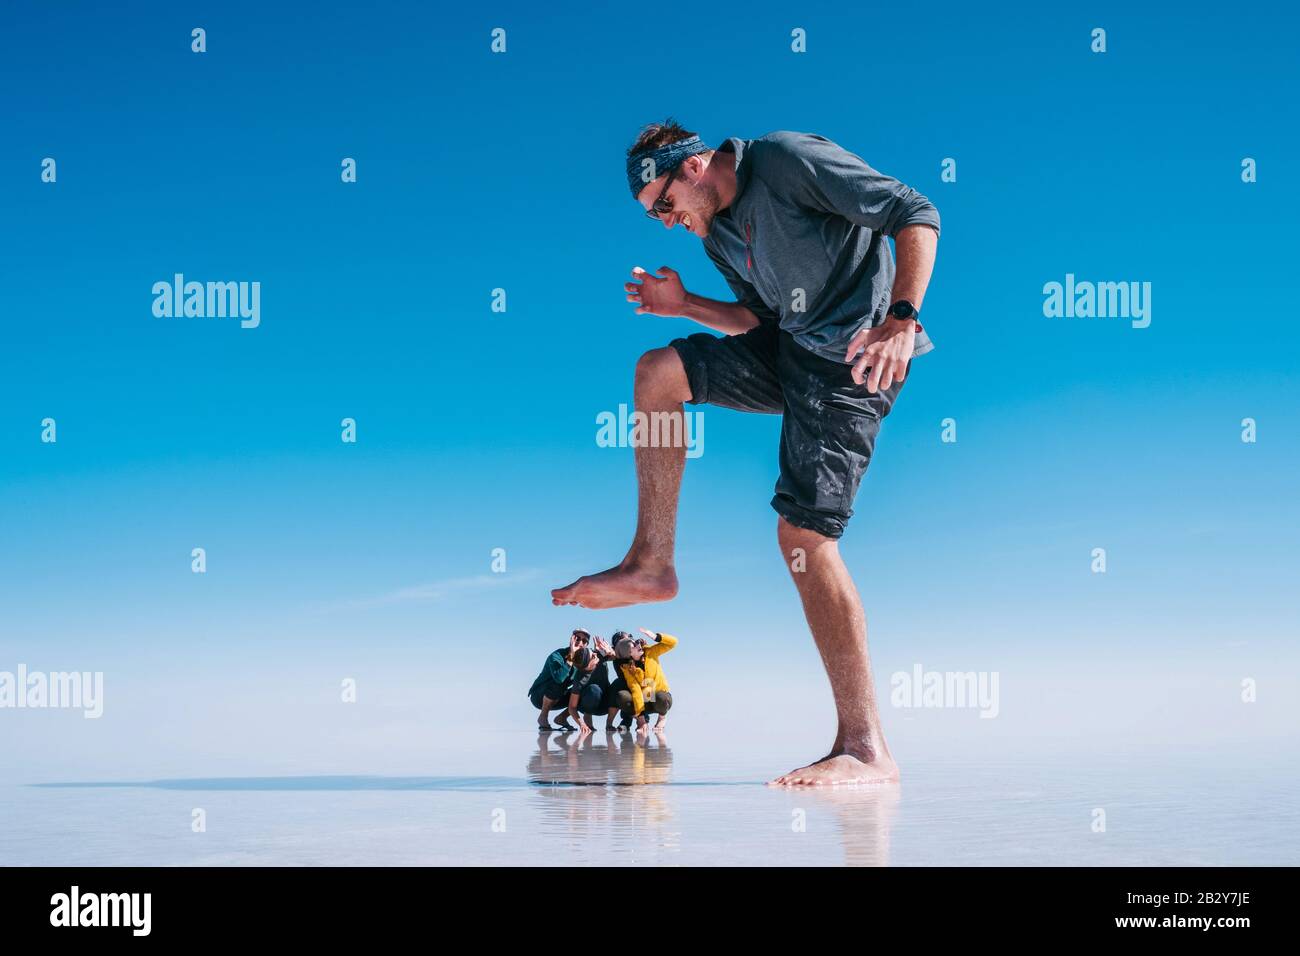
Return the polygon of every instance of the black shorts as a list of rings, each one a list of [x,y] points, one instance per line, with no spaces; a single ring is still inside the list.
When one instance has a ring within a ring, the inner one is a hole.
[[[691,388],[691,404],[710,404],[742,411],[783,415],[779,460],[781,469],[771,506],[791,524],[839,539],[853,513],[852,504],[871,457],[882,420],[889,413],[903,384],[899,382],[874,394],[852,380],[850,364],[826,359],[798,345],[790,334],[766,322],[742,334],[722,337],[703,332],[670,342],[681,359]]]

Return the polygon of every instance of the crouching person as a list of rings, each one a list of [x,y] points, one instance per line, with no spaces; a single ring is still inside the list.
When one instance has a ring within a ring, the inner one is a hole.
[[[614,705],[621,712],[625,724],[635,720],[639,730],[647,727],[647,714],[658,714],[655,731],[660,733],[666,726],[667,714],[672,705],[671,692],[659,658],[677,645],[678,641],[675,637],[641,628],[642,633],[652,640],[648,645],[621,631],[614,646],[616,665],[623,680],[614,693]]]
[[[575,663],[578,675],[569,689],[567,713],[562,720],[567,727],[567,719],[572,718],[584,735],[594,730],[596,717],[610,705],[606,703],[612,699],[607,663],[614,659],[612,648],[597,636],[594,641],[594,648],[581,648]]]
[[[546,731],[553,729],[549,722],[551,709],[563,707],[565,698],[569,696],[570,689],[579,678],[577,663],[580,653],[586,649],[591,639],[590,633],[578,627],[572,632],[568,646],[557,649],[548,655],[541,671],[529,689],[528,696],[533,706],[539,710],[538,729]],[[560,729],[565,729],[563,721]]]

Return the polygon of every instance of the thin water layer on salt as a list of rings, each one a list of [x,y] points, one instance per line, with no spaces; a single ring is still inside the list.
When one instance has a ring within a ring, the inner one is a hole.
[[[521,865],[1105,865],[1295,865],[1300,838],[1296,771],[1285,761],[1194,759],[1145,755],[1088,758],[912,759],[899,786],[794,790],[763,785],[781,768],[762,745],[722,731],[714,747],[673,747],[671,734],[641,740],[623,735],[501,735],[486,758],[494,773],[456,773],[454,767],[433,768],[428,775],[350,774],[37,782],[0,787],[0,865],[371,865],[482,864]],[[195,810],[201,810],[206,829],[194,832]]]

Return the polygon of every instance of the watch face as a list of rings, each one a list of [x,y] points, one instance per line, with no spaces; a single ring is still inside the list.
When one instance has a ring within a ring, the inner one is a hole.
[[[910,303],[904,300],[892,304],[889,310],[889,315],[902,319],[910,318],[914,316],[916,310]]]

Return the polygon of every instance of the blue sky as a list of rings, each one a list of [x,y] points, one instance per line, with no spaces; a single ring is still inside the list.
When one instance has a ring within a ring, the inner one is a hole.
[[[510,4],[450,12],[432,4],[377,3],[301,16],[250,3],[24,4],[8,4],[0,42],[7,135],[0,162],[6,333],[0,366],[0,668],[105,670],[161,753],[219,751],[219,724],[237,710],[248,720],[248,760],[291,702],[247,674],[281,675],[290,696],[328,701],[341,674],[417,710],[400,734],[434,736],[465,706],[494,728],[527,720],[522,693],[545,652],[579,621],[603,631],[646,625],[682,635],[670,674],[707,699],[739,658],[751,686],[823,709],[822,676],[774,542],[777,421],[706,408],[705,455],[687,465],[679,541],[682,596],[662,607],[596,613],[550,607],[547,590],[621,558],[634,522],[631,450],[597,448],[595,415],[629,401],[635,357],[691,329],[687,321],[632,315],[620,288],[631,266],[674,265],[694,292],[727,293],[696,240],[649,224],[625,193],[621,155],[640,125],[671,113],[712,141],[788,128],[823,133],[929,196],[945,225],[924,316],[937,350],[920,360],[885,428],[843,547],[867,604],[877,668],[995,669],[1034,688],[1055,728],[1085,732],[1082,714],[1050,703],[1052,689],[1091,673],[1102,696],[1133,684],[1203,720],[1244,675],[1296,686],[1297,390],[1293,224],[1296,220],[1293,13],[1195,4],[1175,17],[1122,4],[888,7],[771,4],[653,11],[618,5],[581,15]],[[262,325],[152,316],[150,286],[179,272],[192,279],[260,281]],[[1152,283],[1152,323],[1043,317],[1043,283],[1077,278]],[[36,737],[93,760],[80,724],[25,718]],[[295,759],[292,735],[259,751],[268,763]],[[190,728],[168,752],[158,711]],[[347,755],[365,762],[374,738],[360,731]],[[207,549],[208,574],[190,574],[192,547]],[[1094,547],[1108,549],[1107,575],[1089,573]],[[357,419],[358,444],[339,441],[341,418]],[[58,444],[39,442],[44,417],[58,420]],[[507,29],[507,53],[489,52],[491,28]],[[357,159],[358,182],[340,183],[341,158]],[[1209,689],[1180,697],[1162,674]],[[1089,52],[1092,28],[1107,29],[1107,53]],[[506,548],[509,571],[493,576],[490,551]],[[1242,418],[1258,420],[1259,442],[1240,441]],[[807,30],[808,53],[790,52],[792,28]],[[95,732],[124,748],[127,723]],[[207,53],[189,51],[194,26],[207,29]],[[1242,158],[1258,161],[1258,183],[1241,182]],[[39,181],[45,156],[57,159],[57,183]],[[939,442],[943,419],[957,420],[958,442]],[[507,312],[489,309],[496,287],[507,289]],[[957,182],[939,181],[947,157],[957,160]]]

